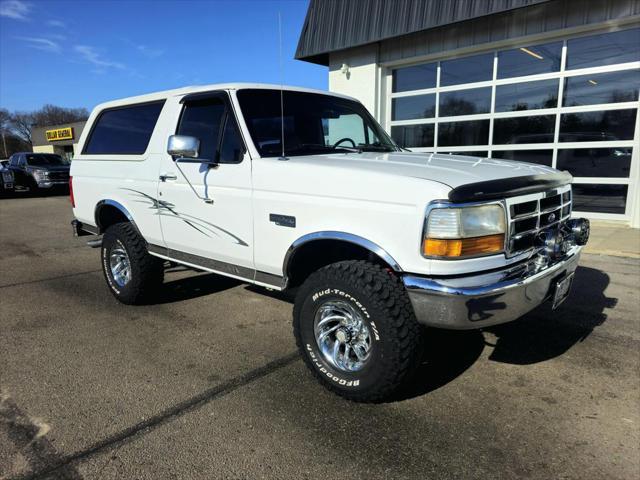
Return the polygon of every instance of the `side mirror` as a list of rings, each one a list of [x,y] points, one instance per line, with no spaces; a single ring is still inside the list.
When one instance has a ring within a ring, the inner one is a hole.
[[[167,149],[168,154],[174,157],[185,157],[191,159],[197,159],[199,154],[200,141],[196,137],[181,135],[171,135],[168,140]]]
[[[199,158],[199,154],[200,142],[198,138],[190,136],[180,135],[171,135],[168,140],[167,153],[171,155],[176,163],[190,163],[207,164],[211,168],[216,167],[218,162],[208,159]]]

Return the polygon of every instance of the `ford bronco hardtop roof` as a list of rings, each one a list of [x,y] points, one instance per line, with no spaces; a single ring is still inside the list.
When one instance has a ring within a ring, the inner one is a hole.
[[[146,94],[118,99],[105,102],[99,104],[94,108],[99,110],[137,103],[141,103],[164,99],[175,96],[218,90],[262,89],[274,89],[278,90],[281,88],[288,91],[295,91],[321,94],[344,98],[352,100],[357,100],[349,96],[323,90],[284,85],[260,83],[234,82],[193,86],[189,86]]]

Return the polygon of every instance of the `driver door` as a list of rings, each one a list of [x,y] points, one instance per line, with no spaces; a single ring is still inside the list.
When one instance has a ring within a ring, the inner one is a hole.
[[[158,210],[165,247],[170,249],[169,256],[186,262],[242,277],[253,277],[253,227],[251,197],[251,161],[243,142],[227,92],[219,92],[203,97],[199,95],[194,98],[186,97],[182,100],[182,111],[174,134],[193,136],[200,140],[199,159],[216,161],[214,166],[203,163],[180,163],[167,153],[162,155],[158,193]]]

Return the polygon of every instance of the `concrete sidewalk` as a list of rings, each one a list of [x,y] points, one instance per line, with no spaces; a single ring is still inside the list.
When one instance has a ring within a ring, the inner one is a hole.
[[[592,221],[590,238],[588,243],[584,250],[585,253],[627,257],[640,258],[640,230],[620,225],[616,223],[603,221]]]

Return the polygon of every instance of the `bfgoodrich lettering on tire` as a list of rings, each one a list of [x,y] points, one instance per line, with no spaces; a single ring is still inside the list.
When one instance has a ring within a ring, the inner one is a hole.
[[[293,325],[298,347],[307,365],[320,382],[336,393],[351,400],[365,402],[381,401],[391,396],[408,378],[420,358],[422,344],[420,330],[407,295],[399,279],[379,266],[365,261],[344,261],[327,266],[312,274],[299,290],[295,300]]]
[[[162,260],[148,254],[145,241],[138,233],[131,223],[125,222],[111,225],[105,233],[102,242],[101,257],[104,276],[111,292],[121,303],[132,304],[143,303],[162,285],[164,269]]]

